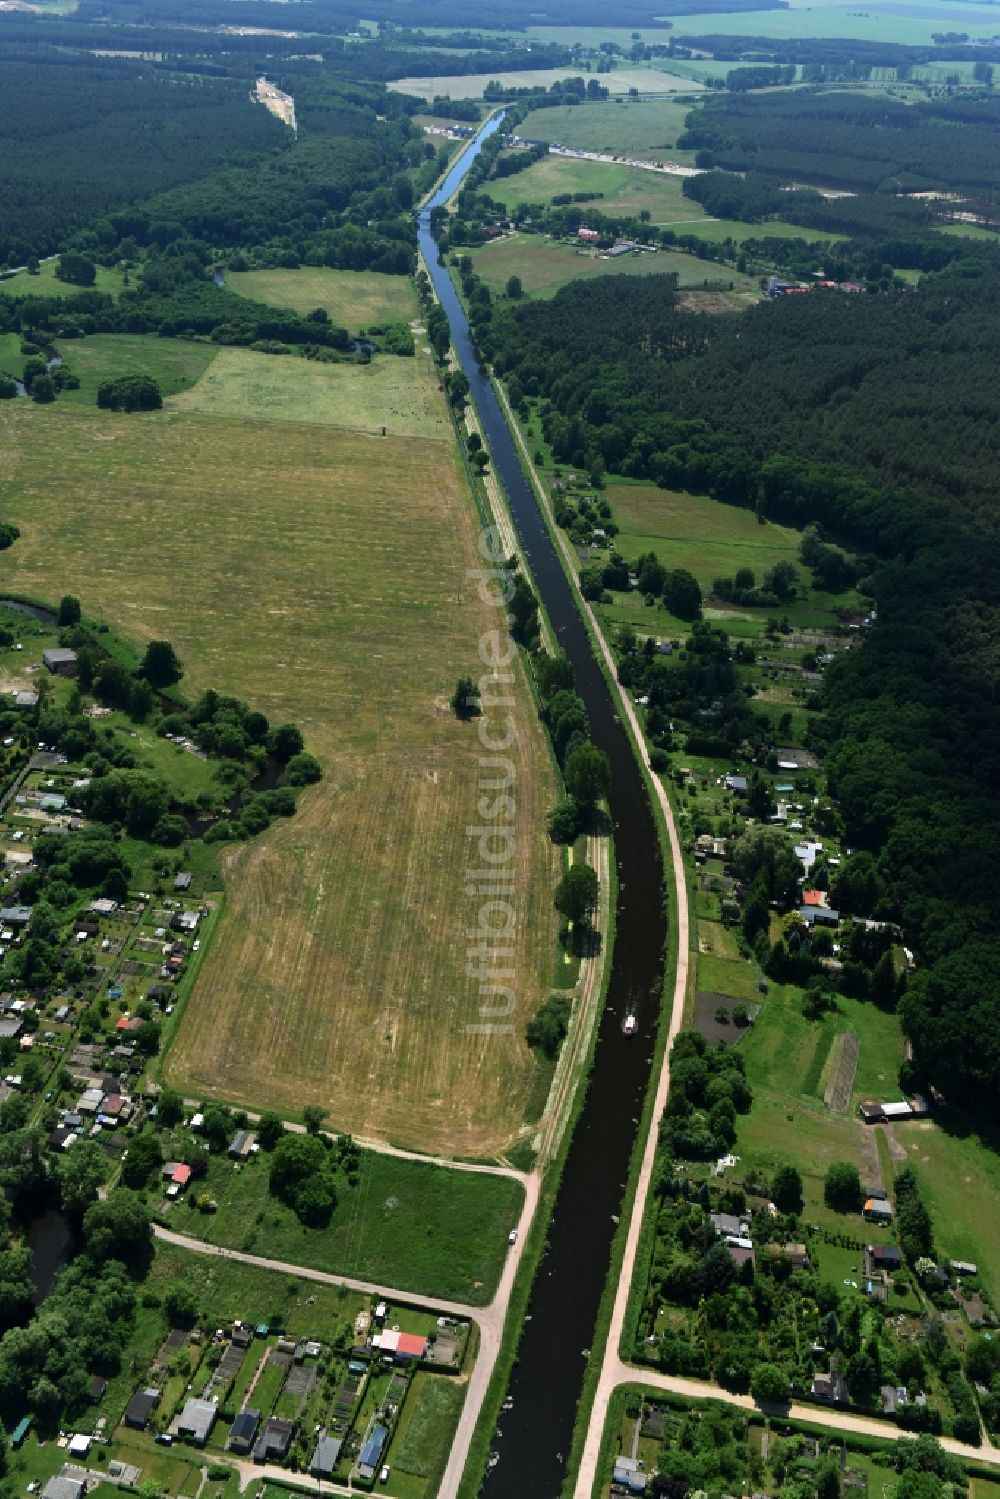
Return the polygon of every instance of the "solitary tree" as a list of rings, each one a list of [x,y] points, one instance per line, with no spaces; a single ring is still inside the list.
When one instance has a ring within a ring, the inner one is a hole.
[[[477,686],[471,677],[463,676],[458,679],[451,701],[452,710],[459,719],[467,720],[479,714],[480,710],[480,698]]]
[[[569,921],[577,925],[588,925],[597,906],[599,889],[598,877],[594,869],[585,863],[574,863],[562,878],[555,893],[554,902],[556,909]]]
[[[513,273],[508,279],[506,285],[506,295],[513,300],[519,299],[523,294],[523,289],[521,278]]]
[[[78,597],[67,595],[60,600],[58,612],[58,623],[60,627],[72,626],[80,622],[81,616],[81,606]]]
[[[35,377],[32,382],[30,392],[32,400],[39,404],[48,404],[54,402],[56,397],[55,387],[51,378],[47,373]]]
[[[262,1114],[258,1126],[258,1136],[259,1142],[264,1150],[269,1151],[273,1150],[281,1139],[284,1133],[284,1125],[280,1115],[272,1111]]]
[[[668,573],[664,587],[664,601],[668,610],[679,619],[690,620],[698,619],[701,613],[702,597],[701,589],[694,575],[685,569],[676,569]]]
[[[308,1104],[303,1107],[302,1114],[304,1124],[308,1133],[314,1135],[318,1135],[323,1121],[327,1115],[328,1111],[318,1105]]]
[[[772,1187],[772,1198],[777,1208],[783,1213],[796,1214],[801,1213],[803,1205],[802,1180],[799,1172],[793,1166],[785,1165],[776,1173]]]
[[[154,688],[163,688],[171,685],[180,680],[183,674],[183,669],[172,645],[168,641],[154,640],[149,642],[141,666],[141,673]]]
[[[842,1162],[834,1162],[829,1166],[824,1179],[824,1198],[827,1205],[835,1211],[846,1213],[859,1211],[863,1202],[860,1178],[857,1168],[853,1164]]]

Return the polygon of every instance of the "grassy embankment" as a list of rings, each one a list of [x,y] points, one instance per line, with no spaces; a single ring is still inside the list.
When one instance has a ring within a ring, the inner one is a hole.
[[[447,705],[458,674],[477,670],[477,639],[500,622],[466,582],[477,561],[472,508],[458,473],[430,359],[376,360],[368,367],[322,366],[228,349],[218,352],[202,380],[162,413],[128,418],[61,401],[50,407],[4,403],[1,472],[21,539],[3,558],[3,586],[42,598],[76,592],[91,616],[105,615],[135,641],[170,637],[186,666],[184,689],[234,691],[278,721],[298,721],[326,773],[292,820],[224,856],[228,902],[166,1064],[167,1078],[190,1090],[296,1112],[308,1101],[326,1105],[337,1128],[439,1151],[482,1157],[502,1150],[518,1132],[536,1071],[522,1029],[546,992],[555,928],[549,895],[558,871],[543,819],[554,798],[554,780],[526,685],[516,690],[518,821],[514,884],[524,899],[515,944],[517,1009],[510,1034],[471,1035],[465,1027],[479,1021],[479,985],[465,974],[465,927],[478,909],[465,894],[466,827],[476,819],[479,746],[475,728],[457,723]],[[349,427],[384,423],[388,439],[354,434]],[[131,368],[134,344],[125,342],[119,356]],[[112,340],[105,340],[104,367],[113,370]],[[151,339],[149,357],[167,352]]]

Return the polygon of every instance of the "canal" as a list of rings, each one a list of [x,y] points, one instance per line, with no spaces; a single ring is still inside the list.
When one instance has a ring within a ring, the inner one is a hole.
[[[586,704],[592,740],[609,756],[612,772],[611,812],[614,825],[618,890],[615,941],[606,1009],[601,1016],[595,1060],[584,1108],[571,1142],[508,1393],[513,1405],[501,1418],[495,1450],[500,1459],[487,1475],[484,1492],[491,1499],[556,1499],[563,1482],[585,1370],[610,1261],[611,1247],[652,1064],[662,988],[665,939],[664,874],[653,813],[643,777],[615,708],[615,701],[595,657],[579,610],[531,488],[518,463],[515,442],[488,378],[480,371],[466,317],[430,232],[430,211],[453,196],[486,138],[501,126],[496,117],[458,159],[441,186],[419,215],[419,238],[426,264],[448,319],[457,356],[468,379],[496,471],[505,486],[513,519],[537,588],[561,646],[574,667],[577,690]],[[638,1034],[630,1039],[621,1030],[628,1009],[637,1010]]]

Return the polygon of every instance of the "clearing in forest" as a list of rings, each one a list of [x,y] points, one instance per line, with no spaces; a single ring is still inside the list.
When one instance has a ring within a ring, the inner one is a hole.
[[[323,307],[334,324],[355,333],[365,328],[390,322],[409,322],[417,317],[419,310],[413,285],[409,277],[366,271],[341,270],[322,267],[304,267],[300,269],[268,269],[226,274],[227,290],[269,305],[289,308],[303,315]]]
[[[465,871],[475,860],[466,829],[479,823],[480,742],[475,726],[457,723],[447,703],[459,674],[480,672],[477,643],[502,622],[468,584],[467,570],[478,565],[474,513],[449,440],[367,437],[331,428],[169,411],[130,417],[76,407],[13,401],[0,406],[0,482],[22,537],[0,562],[3,588],[51,600],[71,592],[138,642],[171,638],[186,668],[184,688],[192,696],[209,685],[241,695],[275,722],[296,721],[325,768],[324,780],[301,798],[298,815],[224,854],[227,902],[165,1064],[168,1079],[188,1091],[296,1113],[309,1101],[329,1108],[332,1127],[433,1151],[475,1156],[498,1153],[518,1131],[536,1068],[524,1041],[524,1023],[544,997],[556,931],[550,896],[559,872],[543,817],[557,796],[548,753],[518,667],[513,742],[508,751],[516,780],[514,1008],[508,1033],[472,1034],[482,1002],[477,982],[466,974],[466,935],[483,902],[467,896]],[[259,357],[274,370],[313,373],[304,361]],[[415,382],[421,362],[398,360]],[[243,351],[222,350],[217,363]]]

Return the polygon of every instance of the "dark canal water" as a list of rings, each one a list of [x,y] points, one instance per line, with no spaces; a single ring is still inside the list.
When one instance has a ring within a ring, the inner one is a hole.
[[[618,878],[617,929],[607,1007],[601,1018],[595,1061],[584,1109],[571,1144],[544,1255],[536,1279],[509,1392],[513,1407],[502,1416],[495,1448],[500,1460],[487,1475],[484,1494],[493,1499],[555,1499],[562,1485],[583,1378],[605,1280],[631,1152],[650,1075],[662,981],[666,920],[663,909],[664,878],[654,820],[645,785],[605,680],[595,660],[581,616],[530,487],[517,462],[515,444],[490,383],[480,371],[464,313],[429,230],[429,210],[452,196],[487,137],[500,126],[491,121],[458,161],[419,218],[420,241],[432,279],[451,326],[452,339],[480,415],[495,469],[503,479],[519,537],[554,629],[575,670],[577,690],[586,703],[593,741],[610,757],[613,779],[611,802]],[[621,1022],[630,1007],[638,1010],[638,1035],[626,1039]]]

